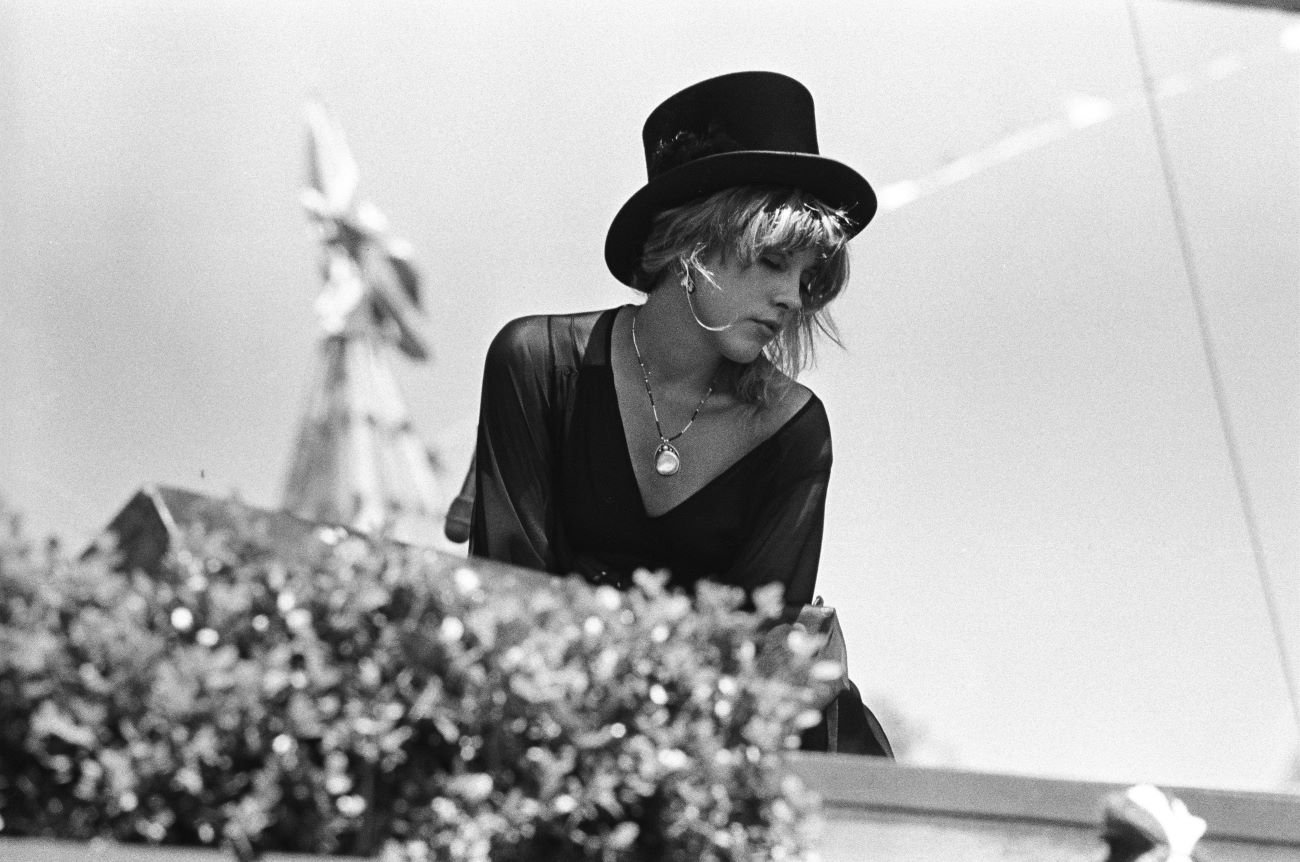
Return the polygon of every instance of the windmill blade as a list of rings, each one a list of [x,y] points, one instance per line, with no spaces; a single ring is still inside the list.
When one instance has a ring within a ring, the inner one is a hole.
[[[371,291],[375,306],[383,324],[391,324],[396,331],[398,348],[414,360],[428,359],[429,351],[423,315],[404,282],[404,276],[415,278],[415,271],[406,260],[400,268],[394,262],[400,259],[391,257],[375,243],[367,243],[362,254],[362,271]]]
[[[359,305],[364,301],[367,292],[363,277],[354,261],[339,249],[328,249],[327,256],[325,283],[314,305],[322,329],[329,335],[338,335],[344,332],[350,319]]]
[[[421,307],[420,282],[420,277],[412,262],[413,250],[410,244],[405,240],[389,238],[384,245],[384,250],[400,285],[417,309]]]
[[[353,210],[359,182],[359,168],[347,144],[345,136],[340,126],[334,122],[322,104],[312,100],[305,108],[305,117],[308,127],[308,176],[310,184],[324,199],[325,208],[334,215],[340,216]]]

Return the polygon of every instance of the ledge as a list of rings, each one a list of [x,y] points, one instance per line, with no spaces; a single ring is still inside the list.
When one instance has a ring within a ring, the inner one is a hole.
[[[997,860],[1050,858],[1064,862],[1097,862],[1105,852],[1099,835],[1105,797],[1129,785],[1042,778],[914,766],[852,756],[803,753],[793,756],[792,768],[823,797],[826,822],[821,849],[826,860],[859,858],[864,847],[870,847],[872,858],[894,862],[928,859]],[[1300,861],[1300,795],[1171,787],[1163,789],[1184,801],[1192,813],[1208,821],[1207,835],[1200,845],[1215,862]]]

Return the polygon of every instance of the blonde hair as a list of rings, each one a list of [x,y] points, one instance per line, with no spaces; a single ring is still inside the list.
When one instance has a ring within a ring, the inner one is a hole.
[[[737,186],[661,212],[655,218],[633,276],[632,287],[648,294],[667,280],[687,275],[698,283],[714,283],[713,276],[702,261],[714,253],[748,267],[768,252],[791,253],[814,248],[821,253],[822,263],[813,279],[800,289],[802,304],[755,362],[726,369],[738,399],[761,407],[777,389],[787,386],[814,361],[814,342],[818,331],[838,345],[842,342],[826,307],[847,285],[849,274],[847,243],[850,237],[844,214],[801,190],[787,187]]]

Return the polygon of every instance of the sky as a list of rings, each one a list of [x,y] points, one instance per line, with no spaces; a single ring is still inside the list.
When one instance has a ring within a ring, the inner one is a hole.
[[[0,2],[0,495],[26,513],[30,530],[85,542],[144,483],[170,484],[275,507],[317,357],[318,249],[298,199],[305,180],[304,102],[319,97],[346,130],[368,197],[413,246],[424,280],[433,360],[398,370],[416,428],[442,458],[453,494],[472,448],[482,356],[494,331],[516,315],[604,308],[634,298],[605,271],[601,251],[611,215],[645,179],[639,127],[660,99],[706,76],[744,69],[780,70],[805,82],[816,98],[821,149],[867,175],[881,195],[881,213],[853,245],[853,282],[833,310],[846,347],[824,349],[807,381],[826,403],[836,446],[819,592],[841,611],[852,675],[869,698],[924,739],[914,761],[1033,775],[1254,789],[1281,787],[1298,746],[1283,662],[1300,667],[1300,134],[1300,18],[1275,11],[1178,0],[1134,0],[1136,31],[1125,2],[665,2],[654,5],[587,2]],[[1153,82],[1155,114],[1147,103],[1142,58]]]

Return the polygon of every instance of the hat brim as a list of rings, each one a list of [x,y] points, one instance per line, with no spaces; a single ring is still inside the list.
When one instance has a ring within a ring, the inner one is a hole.
[[[657,176],[632,195],[615,216],[607,234],[605,252],[607,267],[619,281],[629,286],[654,217],[660,211],[730,187],[753,184],[795,187],[844,212],[848,221],[849,235],[854,236],[864,228],[877,211],[877,199],[868,181],[847,165],[823,156],[779,151],[738,151],[702,157]]]

